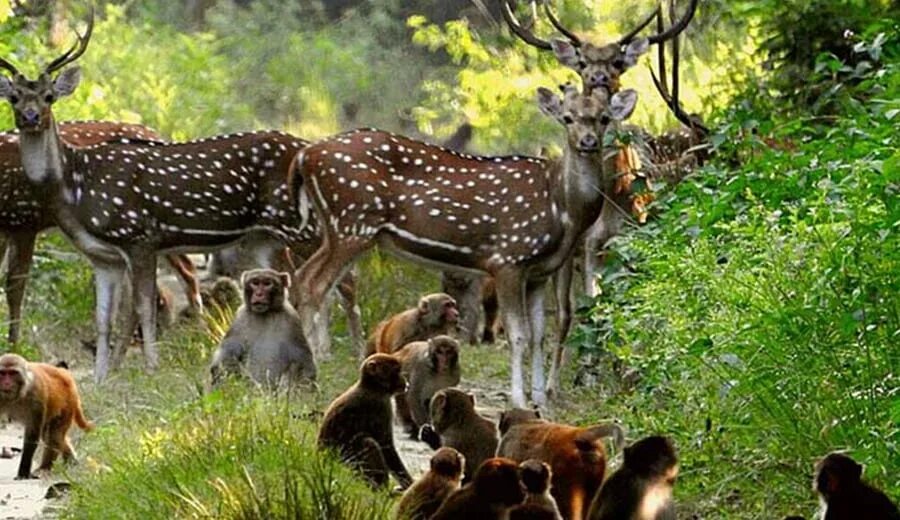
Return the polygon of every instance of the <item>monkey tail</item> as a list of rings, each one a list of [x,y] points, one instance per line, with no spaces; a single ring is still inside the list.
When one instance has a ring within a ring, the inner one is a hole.
[[[76,423],[82,430],[87,431],[92,431],[95,427],[94,423],[86,419],[84,415],[83,410],[79,402],[75,409],[74,419]]]

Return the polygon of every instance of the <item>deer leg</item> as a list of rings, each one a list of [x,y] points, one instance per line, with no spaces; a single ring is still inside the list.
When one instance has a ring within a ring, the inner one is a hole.
[[[200,295],[200,286],[194,264],[187,255],[181,254],[179,255],[166,255],[166,259],[170,265],[176,272],[183,282],[188,302],[191,308],[196,309],[202,312],[202,303]]]
[[[22,306],[29,274],[32,264],[36,232],[19,232],[11,235],[8,240],[8,270],[6,284],[6,296],[10,315],[8,337],[11,345],[16,344],[19,340]]]
[[[524,357],[526,348],[530,341],[530,326],[528,318],[528,311],[525,304],[525,285],[521,273],[515,270],[496,274],[496,285],[499,306],[506,330],[506,335],[511,348],[511,400],[514,407],[525,408],[527,404],[524,389]]]
[[[533,403],[543,408],[546,404],[543,341],[545,325],[544,304],[546,280],[527,285],[526,292],[526,303],[528,311],[528,324],[530,328],[530,340],[532,371],[531,383],[532,389],[531,394]]]
[[[565,340],[571,327],[573,302],[571,288],[573,276],[574,260],[574,255],[562,265],[555,275],[554,281],[557,303],[557,312],[558,324],[557,339],[554,349],[547,384],[547,394],[551,399],[559,395],[560,375],[565,349]]]
[[[94,261],[95,273],[95,289],[96,299],[95,318],[97,330],[97,346],[95,362],[95,382],[99,383],[105,380],[109,370],[110,356],[110,335],[111,325],[115,318],[117,305],[117,294],[122,281],[125,269],[121,264],[108,264]],[[130,331],[126,334],[130,337]]]
[[[347,272],[338,285],[338,290],[341,297],[341,303],[347,317],[347,325],[350,336],[353,349],[358,352],[363,352],[365,346],[364,335],[361,318],[361,312],[356,300],[356,274],[354,268]]]
[[[324,345],[315,342],[320,341],[324,334],[328,334],[327,329],[323,331],[324,325],[323,312],[326,297],[340,278],[358,256],[373,246],[371,241],[349,241],[341,242],[326,235],[322,245],[301,267],[297,272],[297,282],[293,292],[293,298],[297,300],[297,309],[301,319],[305,337],[316,354],[327,354],[328,350],[323,350]]]
[[[590,298],[595,298],[598,292],[596,287],[595,278],[595,274],[597,267],[597,256],[600,246],[600,237],[598,228],[602,228],[601,222],[596,222],[589,230],[585,237],[583,255],[584,263],[583,270],[585,294]]]
[[[157,291],[156,278],[157,258],[155,254],[144,252],[140,252],[131,255],[132,261],[132,277],[137,311],[140,321],[143,338],[143,348],[147,370],[152,372],[159,368],[159,356],[156,342],[157,308]]]

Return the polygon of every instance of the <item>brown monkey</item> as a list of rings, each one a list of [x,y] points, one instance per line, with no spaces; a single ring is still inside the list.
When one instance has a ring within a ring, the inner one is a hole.
[[[61,454],[66,461],[75,460],[75,453],[66,434],[74,421],[82,430],[90,431],[94,425],[84,417],[80,399],[74,379],[68,371],[49,364],[29,362],[17,354],[5,354],[0,359],[0,413],[8,416],[10,420],[23,424],[25,429],[22,457],[16,479],[37,478],[31,474],[32,460],[39,441],[43,440],[45,445],[39,471],[49,471],[56,458]]]
[[[424,425],[421,432],[421,439],[435,449],[441,446],[446,446],[454,448],[464,455],[466,460],[464,484],[472,479],[476,469],[486,460],[495,456],[498,440],[497,429],[493,422],[476,413],[474,396],[454,388],[447,388],[437,392],[432,399],[430,407],[431,424]]]
[[[472,483],[455,492],[447,498],[432,518],[432,520],[443,520],[476,519],[481,520],[506,519],[511,508],[521,503],[525,497],[518,473],[518,467],[515,462],[504,458],[488,458],[477,468]]]
[[[411,342],[393,354],[402,363],[404,377],[408,380],[407,392],[395,396],[396,412],[404,430],[414,439],[418,439],[419,428],[429,422],[429,406],[433,395],[439,390],[457,385],[460,381],[459,356],[459,342],[453,338],[445,335],[440,335],[425,341]]]
[[[814,481],[814,488],[819,493],[823,508],[822,520],[852,520],[864,518],[868,520],[900,520],[898,509],[884,493],[860,479],[864,468],[848,456],[837,452],[833,452],[824,457],[815,466],[816,475]]]
[[[464,456],[453,448],[443,447],[434,454],[430,462],[430,470],[422,477],[406,490],[398,505],[396,519],[401,520],[427,520],[433,515],[448,496],[460,488],[463,470],[465,461]]]
[[[374,354],[362,362],[358,381],[329,405],[318,433],[318,444],[320,448],[330,448],[336,450],[345,462],[357,468],[373,486],[383,486],[388,482],[389,472],[393,473],[403,488],[409,487],[412,480],[395,448],[393,438],[391,397],[405,390],[406,383],[402,376],[400,362],[390,355]]]
[[[651,436],[640,440],[625,449],[622,466],[605,482],[591,504],[587,520],[674,520],[675,516],[672,492],[678,471],[678,461],[675,449],[670,439],[662,436]]]
[[[434,293],[422,297],[416,307],[403,311],[378,324],[367,342],[366,356],[376,352],[383,353],[391,353],[410,342],[425,340],[439,334],[450,334],[455,332],[459,316],[456,300],[444,293]]]
[[[525,410],[512,410],[501,415],[501,425],[502,437],[496,454],[520,462],[532,459],[548,462],[552,472],[552,493],[564,518],[582,518],[593,497],[602,484],[606,468],[606,452],[603,445],[603,438],[613,436],[617,447],[621,447],[624,440],[624,434],[621,427],[615,424],[602,424],[584,428],[554,423],[541,419],[536,412]]]
[[[210,367],[211,378],[214,385],[218,383],[224,372],[233,372],[243,369],[256,383],[268,386],[276,386],[282,383],[307,382],[315,381],[317,369],[313,355],[303,335],[299,317],[294,309],[286,299],[286,292],[290,284],[290,275],[267,269],[256,269],[245,272],[242,277],[245,304],[238,310],[229,330],[213,357]]]
[[[524,501],[525,505],[531,504],[550,511],[553,515],[549,516],[554,520],[563,520],[557,504],[550,491],[551,487],[551,478],[552,474],[550,466],[546,463],[535,459],[530,459],[520,464],[520,477],[525,489],[526,497]]]
[[[557,520],[562,518],[557,510],[546,506],[535,503],[529,503],[525,503],[514,507],[509,512],[508,520]]]

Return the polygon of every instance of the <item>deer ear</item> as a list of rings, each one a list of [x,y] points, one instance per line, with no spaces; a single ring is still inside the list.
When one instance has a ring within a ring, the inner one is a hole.
[[[550,43],[553,51],[560,64],[578,70],[581,59],[578,49],[569,41],[558,39],[552,39]]]
[[[539,107],[542,113],[555,119],[560,120],[563,114],[562,100],[558,96],[548,89],[543,87],[539,87],[537,93],[537,98]]]
[[[279,278],[282,284],[285,289],[289,289],[291,286],[291,276],[289,273],[285,272],[282,272],[278,273]]]
[[[13,89],[12,82],[6,76],[0,75],[0,97],[5,98],[11,97],[13,93]]]
[[[619,92],[612,96],[608,109],[608,113],[612,119],[619,121],[627,119],[632,113],[636,105],[637,97],[637,92],[632,89],[627,89]]]
[[[54,82],[53,88],[55,96],[59,98],[67,96],[73,93],[81,80],[81,71],[79,66],[73,66],[62,71],[57,77]]]
[[[649,50],[649,42],[647,38],[639,38],[641,39],[634,40],[627,45],[625,49],[625,56],[624,60],[626,68],[634,66],[640,57]]]

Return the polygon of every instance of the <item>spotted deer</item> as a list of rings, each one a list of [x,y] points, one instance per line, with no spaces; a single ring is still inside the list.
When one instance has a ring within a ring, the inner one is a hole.
[[[551,9],[549,0],[542,0],[545,13],[551,23],[566,39],[555,38],[549,41],[537,37],[531,30],[527,29],[516,19],[513,9],[512,0],[503,0],[502,14],[510,30],[524,42],[541,50],[553,51],[559,63],[577,72],[582,80],[585,93],[589,93],[596,88],[605,88],[610,94],[619,91],[621,75],[636,64],[639,58],[648,50],[650,45],[660,45],[681,33],[688,25],[693,17],[699,0],[692,0],[684,14],[666,30],[662,30],[646,38],[637,38],[638,34],[651,23],[660,11],[659,6],[647,16],[633,29],[613,43],[599,45],[581,40],[574,32],[562,25]]]
[[[523,373],[525,350],[532,349],[531,397],[537,404],[545,403],[543,336],[543,291],[546,281],[571,254],[576,242],[600,212],[603,187],[610,181],[600,152],[604,132],[611,122],[625,120],[632,112],[638,95],[633,91],[623,91],[611,97],[601,91],[586,96],[570,91],[563,100],[545,88],[538,91],[539,108],[567,128],[566,156],[554,161],[525,156],[489,157],[468,155],[375,129],[354,130],[312,144],[297,155],[296,168],[305,181],[303,194],[310,198],[323,226],[323,246],[298,270],[296,290],[305,331],[315,331],[322,299],[344,270],[375,244],[393,253],[442,268],[491,274],[496,280],[499,302],[511,348],[512,401],[517,407],[526,404]]]
[[[6,296],[9,312],[8,342],[12,345],[18,342],[20,326],[22,304],[33,259],[35,240],[38,233],[55,225],[52,214],[44,203],[38,199],[24,175],[19,150],[19,137],[16,132],[0,133],[0,233],[8,237],[4,248],[0,247],[0,251],[8,251],[7,263]],[[61,123],[59,127],[61,138],[73,146],[87,146],[106,141],[126,138],[159,141],[163,140],[152,130],[142,125],[97,121]],[[184,255],[167,255],[167,260],[183,281],[187,298],[192,305],[199,305],[199,285],[193,263]]]
[[[153,370],[160,364],[156,342],[156,253],[210,250],[243,240],[253,240],[262,265],[271,265],[271,253],[286,243],[313,239],[305,229],[295,195],[303,182],[300,177],[288,178],[292,158],[307,142],[280,132],[268,131],[221,136],[184,143],[163,143],[137,140],[79,148],[66,144],[61,138],[51,110],[53,102],[72,93],[79,83],[80,71],[76,66],[68,67],[86,51],[93,25],[93,13],[84,36],[80,35],[72,48],[46,66],[36,80],[28,80],[9,62],[0,58],[0,66],[13,76],[0,76],[0,95],[11,103],[20,137],[20,151],[26,177],[40,197],[44,195],[58,225],[94,265],[97,278],[97,319],[98,334],[95,379],[102,382],[110,367],[109,328],[116,297],[113,289],[127,270],[131,277],[144,340],[146,368]],[[120,360],[125,348],[117,349],[114,365]]]

